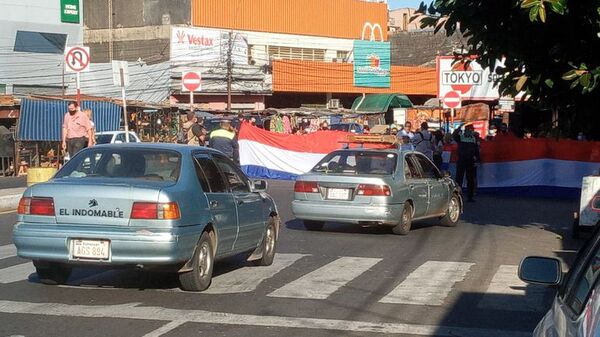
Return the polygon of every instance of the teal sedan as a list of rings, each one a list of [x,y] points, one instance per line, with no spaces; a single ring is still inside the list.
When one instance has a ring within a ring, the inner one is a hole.
[[[421,153],[412,151],[402,151],[395,149],[378,150],[370,149],[347,149],[335,151],[327,155],[309,172],[298,177],[294,189],[295,197],[291,207],[296,218],[303,220],[305,227],[310,230],[321,230],[326,222],[337,222],[357,224],[363,226],[389,226],[395,234],[407,235],[411,229],[412,221],[431,218],[439,219],[443,226],[455,226],[458,222],[463,206],[463,202],[460,188],[451,178],[443,176],[431,161]]]
[[[68,162],[50,181],[32,186],[25,191],[19,203],[17,221],[12,235],[19,257],[33,260],[39,279],[44,283],[60,284],[67,281],[73,267],[88,265],[97,266],[154,269],[178,273],[182,290],[201,291],[207,289],[211,283],[214,261],[230,256],[243,254],[257,265],[270,265],[274,258],[280,223],[275,202],[266,192],[266,181],[250,181],[234,163],[219,152],[208,148],[171,144],[142,144],[101,145],[83,150]]]

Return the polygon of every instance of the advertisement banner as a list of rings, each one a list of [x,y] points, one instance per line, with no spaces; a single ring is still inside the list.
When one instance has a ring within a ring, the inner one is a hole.
[[[61,13],[61,22],[66,23],[80,23],[80,5],[79,0],[61,0],[61,7],[60,5]]]
[[[227,61],[229,45],[229,32],[203,28],[199,28],[177,27],[175,26],[171,28],[171,61],[196,62],[207,64],[219,63]],[[233,33],[231,58],[234,64],[248,64],[248,52],[247,35],[239,33]]]
[[[489,68],[483,69],[480,64],[475,61],[471,61],[467,63],[460,62],[456,62],[453,56],[442,56],[437,58],[438,88],[438,98],[444,98],[450,91],[459,92],[462,100],[497,100],[499,97],[498,87],[494,84],[498,76],[495,72],[491,72]]]
[[[391,68],[390,51],[390,42],[385,42],[354,40],[354,87],[365,87],[390,88],[390,72]]]

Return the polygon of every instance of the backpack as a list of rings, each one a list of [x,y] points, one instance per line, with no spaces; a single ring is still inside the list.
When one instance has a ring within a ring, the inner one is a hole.
[[[415,133],[421,136],[421,140],[420,140],[414,145],[417,146],[422,142],[424,141],[428,141],[429,143],[429,149],[434,150],[433,137],[433,136],[430,132],[429,135],[429,139],[425,139],[423,134],[420,130],[419,132]]]

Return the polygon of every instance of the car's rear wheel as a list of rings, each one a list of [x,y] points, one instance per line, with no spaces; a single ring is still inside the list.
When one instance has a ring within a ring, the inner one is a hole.
[[[452,227],[456,226],[460,217],[460,200],[457,194],[453,194],[449,201],[447,211],[445,216],[441,218],[440,223],[443,226]]]
[[[255,266],[268,266],[272,264],[274,259],[276,246],[277,236],[275,224],[277,220],[271,220],[269,224],[266,228],[262,241],[261,246],[262,255],[260,259],[251,261]]]
[[[304,226],[307,230],[314,231],[318,231],[322,230],[324,226],[324,222],[320,221],[308,220],[304,220]]]
[[[36,272],[41,283],[49,285],[58,285],[66,283],[71,273],[72,269],[65,265],[59,263],[35,261],[34,265],[36,269]]]
[[[211,284],[214,261],[214,253],[212,241],[208,232],[204,232],[201,237],[197,245],[193,258],[191,271],[179,274],[179,278],[182,289],[188,291],[202,291],[207,289]]]
[[[403,211],[401,215],[399,223],[395,226],[391,228],[394,234],[402,235],[406,235],[410,232],[412,221],[413,209],[410,203],[406,202],[404,205]]]

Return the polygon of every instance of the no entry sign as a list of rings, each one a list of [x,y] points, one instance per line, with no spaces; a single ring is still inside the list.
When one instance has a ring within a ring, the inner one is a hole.
[[[78,46],[69,48],[65,52],[65,70],[68,72],[72,72],[76,73],[89,71],[90,58],[90,54],[89,47]]]
[[[182,81],[182,91],[188,92],[194,92],[201,91],[201,76],[199,72],[191,71],[187,72],[183,72]]]
[[[444,107],[452,109],[453,108],[460,108],[461,106],[461,97],[458,91],[449,91],[444,97],[443,99]]]

